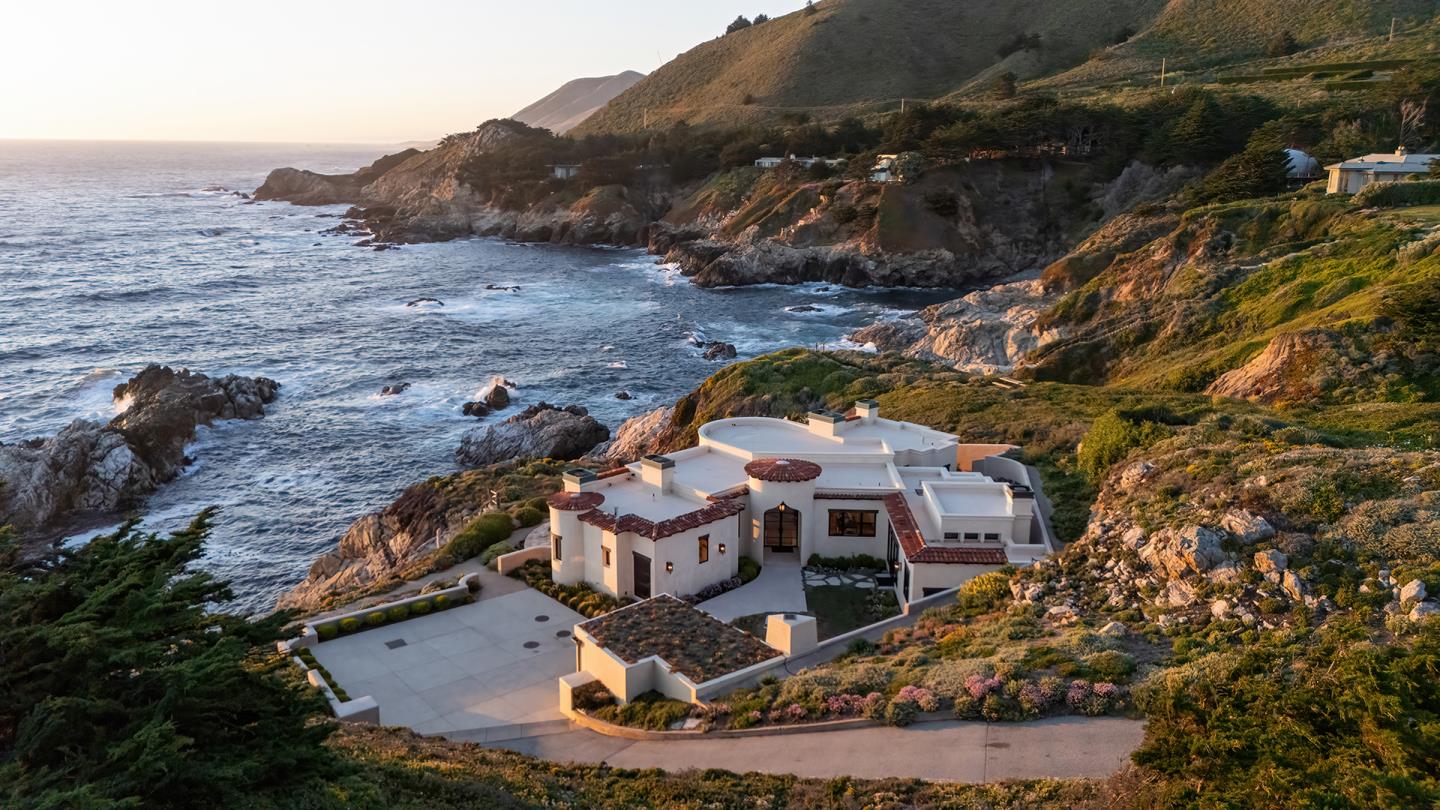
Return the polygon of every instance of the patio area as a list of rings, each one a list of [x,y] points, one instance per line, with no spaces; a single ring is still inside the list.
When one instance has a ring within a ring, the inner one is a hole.
[[[585,618],[535,590],[526,588],[441,612],[315,645],[313,653],[352,697],[371,696],[379,703],[382,724],[409,727],[422,734],[438,734],[565,719],[558,710],[557,677],[574,672],[576,653],[571,631]]]

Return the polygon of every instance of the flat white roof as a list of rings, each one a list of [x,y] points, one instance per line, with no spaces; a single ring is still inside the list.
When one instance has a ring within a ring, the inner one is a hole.
[[[632,514],[656,523],[702,508],[703,504],[673,493],[660,492],[659,488],[650,486],[637,479],[619,482],[598,491],[605,496],[605,501],[597,509],[602,512],[613,514],[618,510],[619,515]]]
[[[669,457],[675,461],[674,478],[676,485],[713,494],[745,484],[748,478],[744,470],[745,459],[712,448],[701,448],[702,452],[686,451],[682,454],[673,454]]]
[[[1003,485],[990,482],[946,481],[942,482],[927,482],[923,486],[928,495],[932,498],[942,515],[970,517],[1005,517],[1011,514]]]
[[[834,453],[865,448],[847,448],[843,441],[820,436],[810,432],[808,426],[777,419],[747,418],[712,422],[702,427],[701,436],[758,457]],[[871,449],[875,452],[882,452],[877,442]]]
[[[857,421],[845,423],[841,429],[848,443],[854,439],[882,441],[893,451],[933,449],[957,444],[957,440],[954,436],[922,427],[884,419],[878,419],[874,421]]]
[[[905,483],[896,472],[894,465],[887,462],[865,463],[832,463],[822,464],[822,472],[816,483],[817,489],[847,490],[862,490],[881,489],[893,491],[904,488]]]

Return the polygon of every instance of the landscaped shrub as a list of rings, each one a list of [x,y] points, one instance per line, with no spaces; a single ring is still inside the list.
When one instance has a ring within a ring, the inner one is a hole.
[[[910,725],[914,720],[917,713],[917,707],[915,703],[905,700],[896,699],[889,702],[886,706],[884,717],[886,723],[893,726],[902,727]]]
[[[335,623],[315,625],[316,632],[320,641],[327,641],[338,637],[340,629]]]
[[[818,554],[812,554],[807,561],[807,566],[814,568],[822,568],[845,571],[856,570],[873,570],[884,571],[887,563],[871,555],[862,554],[845,557],[824,557]]]
[[[851,641],[847,647],[847,652],[852,655],[863,656],[872,654],[877,650],[877,646],[873,642],[868,639],[862,638],[856,638]]]
[[[425,600],[413,603],[409,607],[410,613],[414,616],[423,616],[429,614],[435,608],[430,600]]]
[[[338,623],[338,627],[341,632],[348,634],[358,631],[362,627],[360,619],[353,617],[348,617],[343,619]]]
[[[738,569],[739,576],[743,583],[749,583],[759,576],[761,569],[760,563],[752,558],[748,557],[742,557],[739,562]]]
[[[604,707],[615,705],[615,697],[602,682],[596,680],[574,689],[572,693],[573,707],[578,710],[586,712],[593,712]]]
[[[544,521],[548,515],[546,511],[528,506],[526,506],[514,512],[514,517],[521,527],[529,528],[537,525]]]
[[[435,610],[444,610],[450,608],[455,604],[453,599],[449,595],[443,594],[439,594],[432,600]]]
[[[688,717],[691,709],[690,704],[670,699],[652,691],[638,697],[630,703],[623,706],[605,706],[597,709],[594,713],[595,717],[613,724],[659,731],[667,730],[671,725]]]
[[[514,550],[508,539],[494,544],[486,549],[479,555],[479,559],[482,565],[488,566],[497,558]]]
[[[1090,674],[1103,681],[1120,682],[1127,680],[1131,674],[1135,671],[1136,663],[1130,655],[1120,651],[1111,650],[1099,652],[1086,657],[1083,662]]]
[[[466,560],[476,557],[488,548],[508,538],[514,530],[514,521],[508,513],[495,512],[482,515],[473,520],[462,529],[445,547],[445,554],[455,560]]]
[[[375,611],[365,615],[364,620],[367,625],[371,627],[377,627],[384,624],[387,618],[383,611]]]
[[[684,597],[687,602],[693,605],[716,597],[742,586],[745,582],[741,577],[737,576],[710,585],[703,588],[696,594]]]
[[[410,608],[403,604],[398,604],[390,607],[385,611],[388,622],[400,622],[410,617]]]
[[[989,611],[997,609],[1010,595],[1009,585],[1010,573],[1005,571],[992,571],[976,577],[964,583],[958,591],[957,600],[961,607],[968,610]]]

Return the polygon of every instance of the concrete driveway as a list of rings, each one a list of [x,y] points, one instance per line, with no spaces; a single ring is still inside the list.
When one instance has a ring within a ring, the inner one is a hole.
[[[1062,717],[1022,723],[947,721],[918,724],[907,728],[879,727],[746,738],[704,738],[676,741],[638,741],[603,736],[587,730],[503,741],[498,746],[558,762],[600,763],[627,768],[659,768],[674,772],[715,767],[741,773],[751,771],[807,777],[906,778],[975,783],[1042,778],[1102,778],[1120,769],[1144,737],[1144,721],[1118,717]],[[476,739],[464,734],[453,739]]]
[[[760,613],[804,612],[807,608],[801,564],[797,554],[786,555],[772,553],[767,556],[757,579],[732,591],[699,604],[700,609],[723,621],[728,622],[742,616]]]
[[[575,650],[571,632],[583,617],[537,591],[527,588],[446,611],[318,644],[313,648],[317,658],[352,698],[369,695],[379,703],[381,724],[408,727],[424,735],[560,720],[557,678],[575,671]]]

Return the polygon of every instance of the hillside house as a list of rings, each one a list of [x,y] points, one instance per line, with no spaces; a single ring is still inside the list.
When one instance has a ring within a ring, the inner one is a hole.
[[[831,168],[837,168],[847,162],[843,159],[827,159],[815,157],[797,157],[793,154],[785,157],[761,157],[754,162],[755,167],[768,170],[778,167],[787,161],[808,169],[818,163],[822,163]]]
[[[875,402],[860,401],[849,415],[814,411],[805,423],[758,417],[727,418],[700,427],[698,446],[664,456],[654,456],[598,475],[578,469],[565,474],[564,490],[550,497],[552,575],[559,584],[585,583],[609,595],[645,599],[658,594],[690,595],[736,576],[741,555],[764,563],[778,555],[790,558],[872,556],[886,561],[891,575],[883,583],[894,588],[902,606],[1008,564],[1026,565],[1055,550],[1022,464],[999,456],[1009,446],[961,445],[956,436],[910,423],[883,419]]]
[[[1432,162],[1440,160],[1440,154],[1411,154],[1402,146],[1397,152],[1371,154],[1327,166],[1329,174],[1327,193],[1354,194],[1372,183],[1381,182],[1398,182],[1427,176]]]
[[[883,183],[898,182],[901,178],[898,154],[880,154],[871,170],[871,182]]]
[[[580,172],[581,166],[577,164],[555,164],[550,166],[552,173],[552,178],[560,180],[568,180],[577,176]]]

